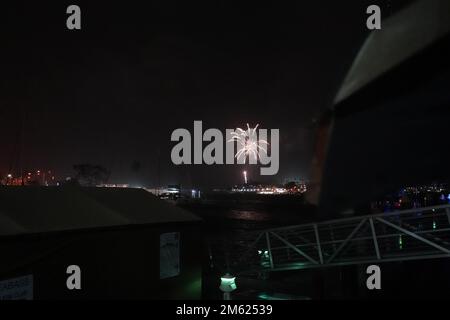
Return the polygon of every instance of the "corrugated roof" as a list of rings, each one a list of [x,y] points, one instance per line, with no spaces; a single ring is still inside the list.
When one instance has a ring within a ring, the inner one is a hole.
[[[141,189],[107,188],[44,187],[0,187],[0,236],[93,228],[128,225],[151,224],[174,222],[201,221],[198,217],[184,210],[159,199],[146,191]]]

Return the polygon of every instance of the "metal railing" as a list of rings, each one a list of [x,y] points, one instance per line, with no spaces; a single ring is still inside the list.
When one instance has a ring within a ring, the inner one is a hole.
[[[226,246],[227,269],[236,273],[258,272],[288,270],[370,263],[450,257],[450,205],[442,205],[387,213],[340,219],[316,223],[277,228],[250,233]]]

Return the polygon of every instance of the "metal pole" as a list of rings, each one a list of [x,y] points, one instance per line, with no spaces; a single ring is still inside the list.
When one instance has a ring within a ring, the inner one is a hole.
[[[274,266],[273,259],[271,250],[271,246],[270,241],[269,232],[265,232],[266,234],[266,240],[267,246],[269,257],[270,266],[273,270]]]
[[[378,244],[376,233],[374,225],[373,220],[371,217],[369,220],[372,233],[373,240],[376,253],[377,259],[381,259],[381,257]]]
[[[323,260],[322,251],[320,243],[319,233],[318,232],[318,228],[317,224],[314,224],[314,230],[316,239],[317,247],[320,263],[321,264],[323,264]]]

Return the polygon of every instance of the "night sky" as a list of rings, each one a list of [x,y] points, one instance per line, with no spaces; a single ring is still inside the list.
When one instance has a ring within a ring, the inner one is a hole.
[[[281,182],[288,177],[308,178],[316,121],[330,104],[353,58],[367,33],[365,8],[374,1],[299,1],[282,5],[278,2],[257,2],[243,6],[242,2],[218,1],[169,1],[155,2],[97,2],[15,2],[15,6],[2,4],[1,28],[0,125],[0,173],[5,174],[12,170],[53,169],[59,177],[73,175],[72,165],[79,163],[101,164],[112,171],[111,182],[155,186],[158,180],[157,168],[160,163],[160,184],[177,183],[202,187],[224,186],[242,182],[239,166],[173,166],[170,161],[171,133],[175,128],[186,128],[193,132],[193,120],[202,120],[205,128],[234,128],[259,123],[262,128],[280,128],[280,170],[277,176],[259,179],[256,168],[249,169],[252,180]],[[66,30],[66,7],[71,4],[80,5],[82,12],[82,31]],[[384,17],[395,11],[404,1],[376,1],[380,6]],[[141,168],[137,173],[132,170],[132,162],[140,162]]]

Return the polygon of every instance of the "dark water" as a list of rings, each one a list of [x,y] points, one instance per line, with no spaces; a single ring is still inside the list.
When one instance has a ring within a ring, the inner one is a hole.
[[[248,195],[222,195],[204,199],[200,202],[181,204],[182,207],[201,217],[205,222],[205,231],[207,235],[225,235],[225,236],[289,225],[301,224],[314,221],[315,209],[311,206],[306,204],[302,196],[270,196]]]

